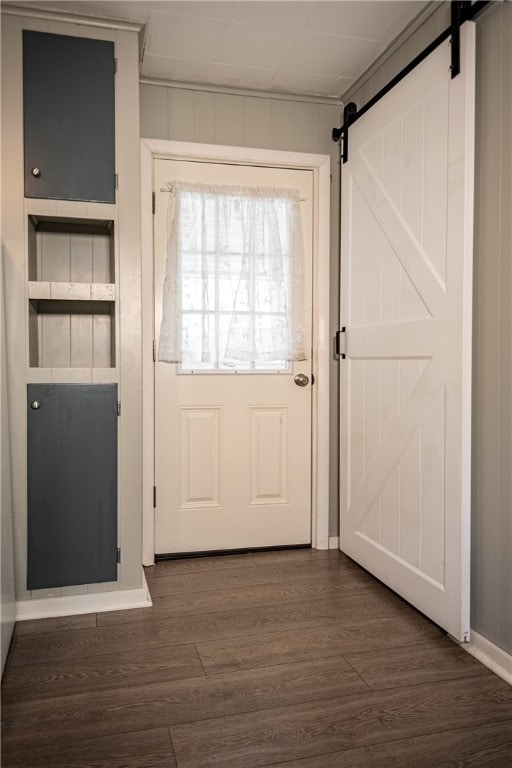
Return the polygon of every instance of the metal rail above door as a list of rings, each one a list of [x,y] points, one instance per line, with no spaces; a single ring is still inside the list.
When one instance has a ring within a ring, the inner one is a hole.
[[[451,1],[451,24],[415,58],[384,86],[381,90],[359,109],[355,102],[350,102],[344,107],[343,124],[340,128],[334,128],[332,132],[332,141],[337,142],[342,141],[341,159],[344,164],[348,161],[349,127],[378,102],[449,37],[451,45],[451,62],[450,67],[452,79],[460,73],[460,27],[465,21],[472,20],[490,4],[490,0],[478,0],[474,3],[463,0]]]

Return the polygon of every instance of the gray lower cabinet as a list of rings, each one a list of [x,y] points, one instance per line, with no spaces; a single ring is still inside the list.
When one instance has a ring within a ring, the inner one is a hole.
[[[118,440],[117,385],[47,384],[31,384],[27,386],[28,440],[28,563],[27,588],[31,590],[112,581],[117,580],[117,446]]]

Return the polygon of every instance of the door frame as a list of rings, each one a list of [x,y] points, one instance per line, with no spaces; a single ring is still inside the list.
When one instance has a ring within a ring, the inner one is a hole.
[[[143,565],[153,565],[155,557],[153,492],[155,464],[154,426],[154,370],[153,353],[154,327],[154,276],[152,199],[153,187],[153,160],[160,159],[252,165],[309,170],[313,172],[313,332],[312,373],[314,377],[312,396],[312,546],[316,549],[329,549],[329,366],[332,347],[329,330],[330,234],[330,156],[326,155],[151,139],[141,139],[142,307],[143,407]]]

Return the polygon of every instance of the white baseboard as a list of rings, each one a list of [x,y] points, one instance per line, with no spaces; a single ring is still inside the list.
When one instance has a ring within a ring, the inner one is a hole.
[[[17,601],[15,605],[15,620],[19,621],[55,617],[148,607],[152,607],[152,601],[144,573],[143,574],[143,586],[139,589],[114,591],[79,595]]]
[[[461,644],[460,646],[512,686],[512,656],[475,631],[471,629],[470,642]]]
[[[329,539],[329,549],[339,549],[339,537],[337,536],[330,536]]]

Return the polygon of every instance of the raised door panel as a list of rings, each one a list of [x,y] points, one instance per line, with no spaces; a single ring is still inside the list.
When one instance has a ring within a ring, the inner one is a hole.
[[[115,119],[114,42],[23,30],[24,172],[26,197],[115,203]]]
[[[251,505],[280,504],[288,504],[287,478],[289,461],[288,407],[284,406],[263,407],[255,406],[250,406],[251,416]]]
[[[220,507],[221,467],[221,446],[220,442],[222,407],[188,407],[180,409],[180,453],[179,457],[180,473],[180,509]]]
[[[28,441],[28,560],[27,589],[36,589],[115,581],[117,577],[117,385],[34,384],[27,387]]]

